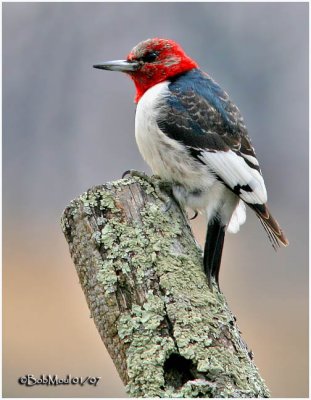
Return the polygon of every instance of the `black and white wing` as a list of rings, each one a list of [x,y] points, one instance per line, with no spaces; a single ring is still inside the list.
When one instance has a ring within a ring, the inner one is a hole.
[[[277,222],[270,214],[266,204],[267,200],[267,193],[257,158],[238,108],[230,101],[227,94],[207,75],[196,68],[172,81],[168,87],[170,92],[164,112],[159,115],[157,123],[162,132],[171,138],[178,141],[188,148],[190,154],[199,162],[204,164],[232,191],[236,194],[255,211],[265,228],[274,247],[280,242],[286,245],[287,241]]]

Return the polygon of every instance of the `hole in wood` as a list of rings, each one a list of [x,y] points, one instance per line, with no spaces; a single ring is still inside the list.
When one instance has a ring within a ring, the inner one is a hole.
[[[192,361],[185,358],[178,354],[174,353],[164,362],[164,374],[165,382],[166,386],[171,386],[175,388],[175,389],[179,388],[184,385],[187,381],[195,379],[193,372],[195,371],[195,367]]]

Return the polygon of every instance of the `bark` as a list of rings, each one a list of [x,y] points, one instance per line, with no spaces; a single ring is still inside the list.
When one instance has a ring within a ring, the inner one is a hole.
[[[131,397],[269,397],[269,393],[252,360],[252,356],[241,336],[234,317],[228,307],[224,296],[215,286],[210,291],[202,264],[202,252],[196,242],[186,219],[176,203],[165,213],[165,206],[154,186],[138,177],[126,179],[91,188],[68,206],[62,215],[62,227],[93,319],[100,335]]]

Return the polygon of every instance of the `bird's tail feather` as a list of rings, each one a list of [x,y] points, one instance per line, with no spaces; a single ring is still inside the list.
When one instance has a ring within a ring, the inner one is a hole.
[[[261,223],[264,228],[273,247],[276,251],[281,244],[285,246],[289,244],[288,240],[280,227],[278,223],[271,214],[266,204],[248,204],[256,213]]]
[[[208,225],[205,243],[204,250],[204,270],[207,276],[209,285],[212,289],[212,278],[216,279],[215,280],[219,288],[219,274],[221,262],[225,233],[225,226],[222,225],[216,217]]]

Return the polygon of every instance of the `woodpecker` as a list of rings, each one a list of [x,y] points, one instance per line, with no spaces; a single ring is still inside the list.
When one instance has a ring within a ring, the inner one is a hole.
[[[204,251],[204,268],[210,287],[213,277],[219,288],[219,275],[224,239],[226,231],[236,233],[246,218],[246,204],[255,212],[263,226],[275,251],[280,244],[287,246],[288,241],[278,223],[271,214],[267,205],[267,192],[258,161],[243,119],[238,108],[229,98],[228,94],[205,72],[200,69],[197,63],[186,54],[179,44],[172,40],[157,38],[152,38],[139,43],[131,50],[126,59],[100,63],[93,67],[99,69],[124,72],[133,80],[136,88],[135,100],[137,104],[135,120],[135,135],[137,144],[142,156],[154,173],[164,180],[172,183],[172,193],[180,205],[204,213],[207,220],[207,230]]]

